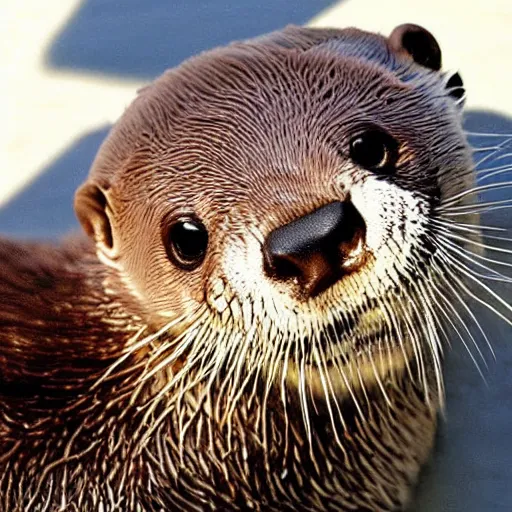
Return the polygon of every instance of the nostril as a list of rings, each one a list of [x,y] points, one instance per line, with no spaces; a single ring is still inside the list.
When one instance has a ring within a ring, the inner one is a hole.
[[[364,221],[350,201],[331,203],[272,231],[264,242],[263,248],[265,272],[271,277],[281,280],[289,278],[297,278],[305,296],[313,296],[331,285],[344,274],[356,270],[361,259],[358,248],[365,231]]]
[[[274,260],[272,267],[272,272],[279,278],[283,279],[297,277],[301,275],[301,271],[299,267],[294,263],[290,261],[285,258],[278,258]]]
[[[266,243],[264,247],[264,265],[266,273],[269,275],[279,279],[286,279],[300,276],[301,272],[300,268],[290,255],[281,253],[282,252],[274,250],[273,243]]]

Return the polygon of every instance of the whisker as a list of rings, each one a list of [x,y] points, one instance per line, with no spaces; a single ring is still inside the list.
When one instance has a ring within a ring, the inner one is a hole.
[[[304,338],[300,337],[300,343],[296,343],[295,360],[298,374],[299,392],[299,397],[303,421],[306,431],[306,435],[310,448],[312,445],[312,431],[310,421],[309,408],[307,402],[307,397],[305,369],[305,362],[306,356],[304,348]],[[299,348],[301,349],[302,357],[299,356]]]
[[[183,315],[165,324],[162,328],[154,333],[147,336],[136,343],[135,342],[138,338],[147,328],[147,326],[142,326],[132,338],[126,344],[127,349],[125,353],[115,361],[91,387],[91,391],[97,389],[114,371],[117,368],[125,362],[131,355],[147,346],[177,325],[186,317]]]
[[[439,229],[445,239],[452,239],[460,241],[470,245],[476,246],[487,250],[502,253],[508,254],[512,254],[512,249],[508,249],[503,247],[491,245],[481,242],[462,236],[452,233],[447,230],[443,232],[440,227]],[[505,241],[510,241],[509,239],[505,239]]]
[[[422,344],[419,340],[417,331],[416,330],[418,321],[415,323],[406,309],[404,304],[400,302],[397,302],[397,306],[401,307],[402,313],[401,315],[404,320],[408,335],[411,342],[414,354],[417,364],[419,382],[422,385],[425,396],[426,402],[430,403],[428,384],[426,372],[425,362],[423,356]]]
[[[411,342],[419,373],[418,377],[423,386],[424,391],[427,402],[430,402],[429,395],[428,384],[426,376],[426,372],[425,363],[423,355],[422,344],[419,338],[419,333],[417,333],[418,324],[422,325],[420,321],[421,316],[417,315],[417,322],[410,316],[410,312],[405,307],[404,301],[399,300],[395,303],[401,308],[402,312],[401,316],[405,321],[405,323]],[[404,268],[403,271],[406,275],[408,281],[412,284],[415,282],[415,269]],[[401,251],[401,247],[394,241],[396,249],[399,253]],[[409,300],[409,302],[415,309],[416,305],[414,300]]]
[[[468,136],[486,137],[491,138],[506,138],[508,143],[511,139],[512,141],[512,134],[504,133],[482,132],[475,132],[467,130],[464,129],[464,133]]]
[[[140,377],[140,381],[143,382],[147,381],[153,377],[164,368],[169,366],[180,358],[183,354],[187,352],[195,338],[200,339],[197,335],[197,331],[195,328],[185,331],[173,340],[170,346],[174,346],[180,342],[180,346],[149,371]],[[165,352],[170,347],[164,345],[156,352],[160,355],[161,352]],[[191,330],[195,334],[191,337]]]
[[[328,347],[331,354],[331,359],[333,364],[344,383],[362,421],[366,419],[359,404],[359,400],[353,389],[352,385],[343,369],[344,363],[348,366],[348,361],[345,360],[342,353],[336,353],[334,350],[334,345],[339,347],[343,345],[336,329],[334,329],[335,343],[329,343]],[[342,325],[343,323],[341,312],[335,311],[329,311],[329,316],[330,324],[333,325],[337,322]],[[345,425],[343,416],[341,418],[343,425]]]
[[[375,379],[383,397],[389,408],[393,406],[388,394],[383,384],[382,380],[376,367],[373,357],[372,351],[369,347],[366,351],[366,358],[370,362]]]
[[[434,366],[435,377],[438,397],[440,408],[444,410],[444,382],[442,370],[442,365],[443,345],[439,336],[438,329],[440,323],[430,302],[431,301],[425,300],[425,309],[427,313],[427,320],[426,324],[428,329],[428,337],[430,350]],[[429,297],[428,296],[423,289],[423,298]],[[417,286],[422,288],[422,282],[418,281]]]
[[[501,153],[495,154],[498,152],[496,152],[491,156],[495,157],[490,160],[493,162],[495,162],[503,160],[508,160],[511,156],[512,158],[512,152]],[[480,166],[476,166],[474,169],[477,174],[480,173],[487,172],[485,171],[489,169],[487,167],[477,168]],[[499,149],[503,149],[507,148],[508,150],[507,146],[504,146]]]
[[[485,170],[488,172],[479,171],[477,178],[477,182],[480,183],[488,179],[499,176],[505,175],[512,172],[512,167],[508,166],[498,167]]]
[[[487,262],[508,267],[512,267],[512,264],[505,261],[497,260],[477,254],[448,240],[442,239],[437,241],[441,250],[446,250],[461,256],[468,261],[494,275],[482,275],[482,277],[499,281],[506,283],[512,283],[512,278],[476,260],[488,261]]]
[[[495,357],[494,351],[488,338],[478,319],[469,306],[454,286],[458,286],[464,290],[465,285],[461,277],[457,273],[458,267],[450,263],[444,267],[444,271],[448,273],[452,280],[447,279],[443,271],[439,266],[442,262],[437,259],[432,263],[439,276],[461,304],[462,308],[467,312],[486,342],[493,357]],[[466,326],[457,310],[452,306],[450,301],[450,308],[455,316],[458,318],[462,325]],[[479,350],[475,340],[470,332],[468,333],[483,360],[483,356]],[[438,287],[438,292],[446,298],[439,288]]]
[[[512,187],[512,181],[506,181],[504,182],[492,183],[484,185],[474,187],[465,190],[459,193],[444,199],[436,209],[440,211],[444,211],[448,209],[453,210],[459,208],[466,208],[470,206],[482,205],[484,203],[477,203],[473,205],[451,206],[457,203],[461,199],[468,196],[479,192],[491,190],[498,190]]]
[[[411,300],[410,304],[413,309],[417,323],[423,334],[423,338],[428,341],[428,344],[434,365],[434,369],[436,373],[436,381],[439,387],[439,377],[438,372],[440,372],[440,358],[438,350],[443,348],[439,344],[439,340],[435,335],[434,339],[435,343],[432,343],[432,336],[431,327],[429,324],[430,319],[429,315],[422,315],[420,310],[418,308],[417,300]],[[423,301],[421,306],[426,306],[425,311],[429,311],[427,302]],[[417,285],[412,283],[414,288],[417,289]],[[428,382],[425,374],[424,376],[425,382]],[[422,317],[424,321],[419,321]],[[427,396],[428,394],[428,385],[427,387]],[[426,372],[424,368],[422,372]],[[429,401],[428,397],[426,401]]]
[[[468,271],[466,266],[462,264],[445,252],[438,254],[447,264],[456,268],[458,272],[461,272],[472,281],[482,288],[488,293],[509,311],[512,312],[512,307],[506,302],[495,292]],[[508,318],[493,306],[476,295],[465,285],[461,279],[459,279],[459,284],[469,296],[495,313],[499,317],[503,319],[506,323],[512,326],[512,319]]]
[[[441,218],[435,218],[435,217],[429,220],[433,225],[441,225],[451,230],[453,229],[462,231],[466,231],[478,234],[482,231],[491,231],[508,232],[508,229],[502,227],[482,225],[477,223],[462,223],[450,220],[446,220]],[[488,237],[490,235],[485,235]]]
[[[494,152],[499,150],[502,149],[502,146],[496,146],[478,147],[474,147],[474,146],[470,148],[472,153],[494,151]]]
[[[256,328],[254,325],[246,336],[242,348],[239,353],[236,364],[236,373],[234,373],[232,390],[227,399],[229,405],[227,412],[228,423],[230,423],[229,419],[233,414],[237,404],[242,395],[245,391],[248,384],[253,376],[253,372],[251,370],[247,371],[246,378],[240,383],[242,373],[247,365],[249,369],[253,368],[250,363],[254,355],[249,356],[249,351],[256,334]],[[229,378],[226,374],[226,379]],[[246,361],[249,363],[246,365]]]
[[[443,215],[446,217],[457,217],[469,215],[482,214],[512,208],[512,200],[504,200],[502,201],[496,201],[489,204],[468,206],[469,209],[465,210],[464,208],[461,208],[460,211],[446,211]]]
[[[285,442],[283,462],[284,467],[289,451],[289,437],[290,421],[288,411],[288,402],[286,380],[287,380],[289,363],[291,358],[291,349],[298,343],[295,335],[294,337],[288,340],[287,347],[284,357],[282,373],[281,378],[280,395],[283,407],[285,430]]]
[[[334,415],[331,403],[331,396],[334,400],[340,416],[342,418],[341,412],[332,387],[332,383],[328,375],[327,369],[327,365],[325,362],[325,374],[324,371],[324,364],[323,357],[319,354],[319,350],[316,341],[316,334],[313,343],[313,356],[317,367],[325,397],[325,401],[333,429],[336,442],[340,447],[342,444],[338,432],[337,424]]]
[[[485,331],[472,310],[460,294],[455,287],[456,285],[464,291],[466,291],[466,287],[461,277],[456,274],[456,269],[449,266],[445,268],[454,282],[448,280],[444,275],[443,271],[439,268],[437,260],[434,264],[440,278],[441,277],[446,285],[452,292],[459,302],[464,310],[468,313],[471,319],[478,329],[489,349],[494,359],[495,358],[495,354],[489,339]],[[437,286],[436,289],[446,302],[447,307],[451,310],[453,314],[459,321],[461,325],[463,325],[484,363],[487,367],[486,361],[476,342],[476,341],[472,334],[468,329],[465,323],[459,313]]]
[[[485,155],[479,160],[475,162],[473,166],[473,170],[478,170],[485,162],[489,160],[493,161],[500,158],[496,155],[499,155],[500,151],[506,150],[509,140],[505,140],[496,147],[496,149]],[[483,151],[487,152],[487,148]],[[476,151],[473,149],[473,154]]]
[[[481,368],[472,351],[468,345],[465,338],[455,324],[455,323],[445,309],[446,306],[467,333],[476,349],[485,366],[487,367],[487,363],[473,335],[455,307],[454,307],[449,299],[442,292],[438,286],[434,285],[433,288],[442,300],[445,306],[440,305],[436,298],[432,296],[432,298],[438,305],[438,309],[445,319],[450,325],[457,335],[470,357],[477,370],[485,382],[485,378]],[[458,300],[461,301],[460,295],[458,293],[457,296]]]

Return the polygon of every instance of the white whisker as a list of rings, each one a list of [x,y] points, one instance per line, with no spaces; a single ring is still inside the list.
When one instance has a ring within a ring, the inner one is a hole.
[[[511,140],[512,138],[512,134],[504,133],[481,132],[476,132],[467,130],[464,130],[464,133],[468,136],[484,137],[493,138],[503,138],[507,139],[507,142]]]
[[[443,200],[437,208],[437,210],[442,212],[447,210],[451,211],[462,208],[466,208],[469,206],[480,206],[484,203],[477,203],[473,205],[451,206],[458,202],[461,199],[468,196],[485,191],[494,190],[499,190],[512,187],[512,181],[504,181],[506,182],[501,182],[478,186],[467,189],[459,193],[449,197]]]

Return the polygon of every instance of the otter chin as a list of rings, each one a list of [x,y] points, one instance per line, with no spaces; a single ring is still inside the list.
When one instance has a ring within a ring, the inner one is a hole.
[[[308,387],[316,400],[328,400],[331,393],[336,400],[356,399],[355,394],[365,391],[374,392],[376,387],[400,374],[406,369],[407,361],[406,356],[400,349],[394,348],[393,349],[379,350],[377,354],[360,353],[355,359],[342,365],[334,358],[326,364],[323,368],[316,365],[307,365],[304,371]],[[289,387],[298,389],[301,384],[300,380],[301,372],[295,363],[291,362],[286,375],[286,382]]]
[[[300,386],[306,385],[316,402],[330,400],[334,402],[350,400],[355,402],[364,397],[364,393],[374,393],[377,389],[385,394],[385,382],[401,380],[403,372],[411,371],[410,365],[414,358],[413,348],[400,333],[390,331],[383,313],[380,309],[372,309],[358,315],[357,323],[345,332],[339,323],[318,329],[314,337],[302,339],[298,343],[305,347],[306,356],[298,355],[299,348],[295,347],[290,350],[290,356],[284,372],[287,386],[291,389],[298,390]]]
[[[203,53],[170,70],[142,90],[107,136],[75,198],[75,211],[84,231],[54,245],[0,240],[0,509],[12,512],[28,510],[181,511],[225,510],[298,511],[394,511],[406,508],[419,473],[430,452],[443,399],[442,351],[452,329],[463,342],[475,340],[458,311],[470,311],[466,299],[480,299],[465,280],[477,282],[479,292],[493,294],[471,265],[484,261],[478,215],[487,205],[477,203],[472,152],[461,125],[464,91],[461,76],[441,70],[441,50],[432,33],[411,24],[398,26],[388,37],[355,29],[316,29],[293,27]]]

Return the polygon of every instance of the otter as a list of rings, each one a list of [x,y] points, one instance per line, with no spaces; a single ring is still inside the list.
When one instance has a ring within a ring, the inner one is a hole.
[[[477,279],[475,271],[459,263],[466,253],[482,258],[479,217],[472,151],[460,124],[465,93],[460,76],[441,70],[441,49],[431,33],[412,24],[399,26],[387,37],[354,29],[318,29],[294,27],[206,52],[170,70],[142,90],[107,136],[74,200],[76,213],[85,233],[71,235],[58,245],[2,240],[0,246],[0,509],[6,511],[204,511],[208,510],[313,511],[394,511],[406,508],[420,470],[432,448],[439,410],[443,407],[442,351],[450,326],[465,340],[457,324],[466,299],[476,296],[462,278]]]

